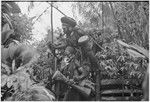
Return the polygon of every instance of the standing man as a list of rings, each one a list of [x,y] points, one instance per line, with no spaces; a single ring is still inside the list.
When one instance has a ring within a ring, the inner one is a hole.
[[[84,54],[83,58],[84,57],[87,57],[89,60],[92,66],[92,70],[94,70],[98,68],[99,68],[99,66],[97,62],[98,62],[97,58],[95,56],[93,51],[92,50],[92,46],[87,46],[83,43],[84,44],[81,44],[78,42],[79,38],[85,35],[85,32],[82,30],[76,27],[77,24],[75,20],[69,17],[62,17],[61,20],[63,32],[66,34],[66,44],[65,42],[64,47],[70,46],[72,47],[79,48],[79,46]]]

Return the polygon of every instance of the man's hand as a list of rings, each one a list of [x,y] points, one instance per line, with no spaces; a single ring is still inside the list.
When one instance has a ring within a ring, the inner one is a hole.
[[[70,79],[66,82],[69,84],[71,85],[76,83],[72,80],[74,79]]]

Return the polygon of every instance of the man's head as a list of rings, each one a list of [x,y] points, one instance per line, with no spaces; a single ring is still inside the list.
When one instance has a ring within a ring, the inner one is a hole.
[[[73,28],[76,26],[76,22],[73,18],[67,17],[62,17],[61,19],[63,32],[66,34],[70,34],[71,33]]]

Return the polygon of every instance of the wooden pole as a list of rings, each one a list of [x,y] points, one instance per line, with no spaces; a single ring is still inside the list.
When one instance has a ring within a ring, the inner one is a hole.
[[[51,5],[51,28],[52,40],[52,44],[53,42],[53,7]]]
[[[122,39],[122,34],[120,28],[120,26],[118,24],[117,19],[115,15],[115,13],[113,7],[112,2],[109,2],[113,15],[115,23],[116,27],[117,25],[119,37]]]
[[[100,76],[99,69],[97,69],[96,74],[96,101],[100,101],[100,86],[99,82]]]
[[[52,40],[52,44],[54,41],[53,28],[53,2],[51,2],[51,28]],[[55,85],[56,96],[56,100],[59,101],[60,87],[60,82],[56,82]],[[54,72],[56,72],[57,68],[57,59],[58,58],[54,57]],[[55,53],[55,52],[54,51],[54,53]]]
[[[100,101],[101,99],[101,87],[100,89],[101,84],[100,86],[101,80],[101,73],[100,69],[102,68],[98,68],[96,71],[96,101]],[[103,28],[104,24],[104,23],[103,19],[104,21],[103,13],[103,2],[101,3],[102,5],[102,24],[101,22],[102,26],[102,33],[104,28],[104,26]],[[101,67],[100,65],[99,67]]]

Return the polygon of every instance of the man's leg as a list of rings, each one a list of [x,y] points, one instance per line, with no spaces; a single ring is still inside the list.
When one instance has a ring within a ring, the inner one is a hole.
[[[66,93],[64,98],[63,101],[81,101],[81,100],[80,97],[81,99],[79,92],[78,92],[74,89],[69,89]]]

